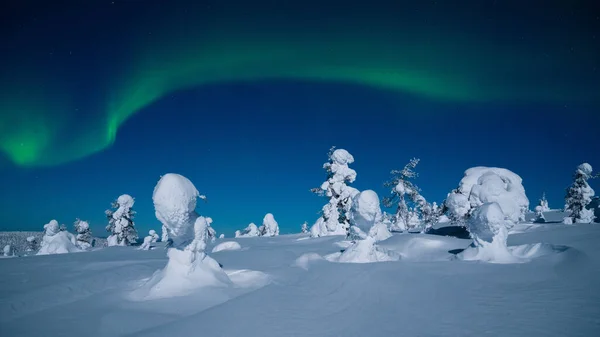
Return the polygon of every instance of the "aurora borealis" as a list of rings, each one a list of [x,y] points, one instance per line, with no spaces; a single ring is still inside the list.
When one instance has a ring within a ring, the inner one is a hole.
[[[521,173],[532,202],[545,190],[552,205],[559,203],[573,167],[585,160],[592,164],[600,146],[596,138],[600,104],[600,15],[590,1],[429,1],[377,0],[359,3],[339,1],[242,1],[238,0],[186,1],[133,0],[84,1],[74,0],[56,3],[27,0],[2,3],[1,17],[2,67],[0,74],[0,203],[7,207],[0,219],[0,227],[36,229],[53,217],[66,223],[79,216],[102,228],[103,211],[111,199],[123,193],[134,195],[142,227],[154,224],[150,194],[160,174],[174,171],[188,176],[211,201],[205,206],[219,223],[236,230],[272,211],[284,229],[309,220],[322,201],[306,192],[322,179],[321,164],[330,145],[346,148],[356,157],[357,188],[373,188],[379,193],[390,169],[401,167],[410,156],[421,157],[424,196],[440,202],[469,165],[500,165]],[[231,195],[244,202],[236,213],[229,210]],[[293,202],[282,201],[282,181]],[[33,200],[37,211],[30,213],[24,200]]]
[[[184,2],[131,1],[97,2],[87,6],[76,1],[61,8],[45,8],[48,12],[13,17],[3,35],[8,38],[8,69],[2,76],[2,114],[0,128],[0,148],[10,161],[19,166],[55,165],[79,159],[104,149],[114,143],[119,127],[130,117],[162,97],[182,89],[215,83],[281,78],[354,83],[440,100],[467,102],[536,102],[566,104],[598,104],[599,94],[597,47],[590,46],[599,36],[580,33],[598,22],[591,12],[588,18],[573,17],[572,11],[584,11],[574,5],[546,5],[547,15],[538,16],[528,8],[519,8],[515,3],[471,2],[463,11],[451,5],[433,2],[417,5],[406,2],[393,5],[391,1],[353,7],[335,1],[326,5],[307,2],[290,2],[283,7],[271,2],[247,4],[229,1],[204,2],[194,5]],[[26,3],[14,4],[14,14],[24,10]],[[559,27],[545,26],[541,29],[534,27],[553,22],[561,23]]]

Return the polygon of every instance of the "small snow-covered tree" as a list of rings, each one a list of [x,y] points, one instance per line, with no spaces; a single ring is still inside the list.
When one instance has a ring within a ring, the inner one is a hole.
[[[12,252],[11,246],[8,244],[4,246],[3,251],[3,255],[6,257],[10,257]]]
[[[586,162],[578,166],[573,176],[573,184],[567,189],[565,199],[565,211],[568,212],[572,222],[583,223],[589,223],[593,222],[594,216],[593,210],[587,209],[587,207],[595,193],[593,189],[589,185],[587,180],[597,177],[592,175],[592,166]]]
[[[250,223],[244,230],[240,231],[239,230],[235,232],[235,237],[255,237],[260,236],[260,232],[258,228],[254,223]]]
[[[105,213],[108,219],[109,223],[106,227],[106,230],[112,234],[108,237],[107,242],[108,246],[116,246],[118,245],[123,246],[130,245],[136,242],[138,237],[133,220],[136,212],[132,209],[134,203],[134,199],[125,193],[112,203],[112,209],[106,210]]]
[[[27,251],[31,252],[32,251],[36,251],[38,247],[37,246],[37,241],[35,236],[30,236],[26,238],[27,244]]]
[[[327,180],[318,188],[314,188],[310,191],[320,196],[326,196],[329,200],[327,204],[323,206],[320,217],[311,229],[311,236],[315,237],[327,235],[348,235],[350,226],[349,219],[349,214],[352,203],[352,198],[360,192],[347,184],[352,183],[356,180],[356,171],[347,166],[355,161],[353,157],[348,151],[341,149],[336,149],[333,146],[328,153],[328,161],[323,166],[327,174]]]
[[[155,230],[151,229],[150,231],[149,229],[149,235],[152,239],[151,242],[154,243],[158,241],[159,237]]]
[[[546,212],[550,211],[548,200],[546,198],[545,192],[544,192],[541,199],[540,198],[538,206],[540,206],[542,212]]]
[[[219,239],[224,239],[225,237],[225,236],[223,233],[219,235]]]
[[[541,205],[539,205],[535,207],[535,215],[536,217],[534,221],[536,223],[545,223],[546,221],[545,217],[543,213],[544,207]]]
[[[397,206],[396,213],[392,222],[392,229],[402,231],[408,230],[417,226],[420,224],[419,217],[427,217],[427,222],[426,226],[433,226],[432,221],[437,221],[433,210],[433,206],[426,201],[424,197],[420,194],[420,190],[411,180],[419,176],[415,169],[421,159],[413,158],[409,162],[402,170],[391,170],[392,179],[383,184],[386,187],[391,187],[391,196],[384,198],[382,203],[387,207]]]
[[[306,221],[302,224],[301,228],[301,232],[302,234],[306,234],[309,233],[308,223]]]
[[[90,227],[88,221],[83,221],[77,218],[74,223],[74,227],[76,234],[77,246],[82,249],[88,249],[92,247],[92,235]]]
[[[261,236],[275,236],[279,235],[279,227],[277,222],[274,218],[273,214],[269,213],[267,213],[263,219],[263,224],[259,228],[260,237]]]
[[[210,217],[206,217],[205,220],[207,223],[207,231],[208,239],[212,242],[214,242],[215,241],[217,237],[217,233],[215,229],[212,227],[213,219]]]

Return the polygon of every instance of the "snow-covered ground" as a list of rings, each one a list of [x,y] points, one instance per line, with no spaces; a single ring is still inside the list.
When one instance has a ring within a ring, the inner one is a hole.
[[[399,261],[372,263],[334,263],[326,258],[347,246],[338,235],[310,239],[306,234],[217,240],[206,249],[209,253],[219,244],[222,249],[209,254],[223,266],[234,286],[198,288],[186,296],[143,301],[134,295],[139,286],[167,263],[166,251],[160,243],[150,251],[138,250],[133,247],[113,247],[87,252],[58,255],[0,259],[0,336],[249,336],[498,336],[600,336],[600,224],[567,225],[552,223],[516,225],[508,239],[509,250],[523,263],[499,264],[459,260],[454,254],[467,247],[472,240],[424,234],[397,234],[379,243],[380,247],[400,255]]]

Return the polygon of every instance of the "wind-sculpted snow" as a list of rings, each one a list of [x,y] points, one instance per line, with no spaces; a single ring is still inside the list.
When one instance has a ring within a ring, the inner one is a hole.
[[[241,248],[242,248],[238,242],[232,241],[226,241],[228,242],[224,242],[220,243],[213,248],[212,253],[215,253],[221,251],[227,251],[241,250]]]
[[[600,226],[589,224],[564,225],[552,224],[522,224],[522,232],[508,236],[507,246],[511,254],[526,263],[500,265],[460,260],[455,255],[470,245],[471,240],[424,234],[397,234],[376,244],[383,250],[400,256],[399,260],[376,263],[333,263],[322,258],[352,246],[337,235],[301,240],[302,235],[282,235],[267,239],[259,237],[229,240],[243,244],[244,250],[215,252],[210,256],[223,265],[222,269],[233,286],[212,286],[192,290],[185,296],[140,301],[131,299],[131,292],[137,290],[168,262],[162,242],[157,249],[141,252],[132,247],[117,247],[82,253],[6,259],[0,259],[0,336],[98,336],[159,337],[218,336],[280,337],[285,336],[367,336],[371,337],[406,336],[596,336],[599,330],[597,319],[600,315],[600,293],[595,290],[600,282]],[[212,251],[214,245],[209,242],[205,251]]]

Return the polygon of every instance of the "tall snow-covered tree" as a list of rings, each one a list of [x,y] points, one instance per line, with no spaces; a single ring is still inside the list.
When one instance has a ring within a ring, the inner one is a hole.
[[[77,246],[82,249],[88,249],[92,247],[92,235],[90,227],[88,221],[83,221],[77,218],[74,223],[74,227],[76,234]]]
[[[588,185],[588,180],[597,177],[592,175],[592,166],[586,162],[578,166],[573,176],[573,184],[566,190],[565,203],[565,210],[569,213],[570,223],[591,223],[594,219],[594,214],[593,210],[587,209],[588,204],[590,203],[595,194],[594,190]],[[569,220],[566,220],[567,224]]]
[[[437,221],[438,216],[433,211],[433,205],[428,203],[420,193],[420,189],[411,181],[419,175],[415,169],[421,159],[413,158],[409,162],[402,170],[391,170],[392,178],[383,185],[386,187],[391,187],[391,196],[383,198],[383,202],[386,207],[390,207],[397,206],[396,213],[392,221],[392,229],[402,231],[408,230],[419,225],[420,221],[419,218],[426,221],[425,226],[433,226],[433,221]]]
[[[323,206],[320,217],[311,228],[311,236],[315,237],[327,235],[347,235],[350,227],[349,218],[352,202],[352,198],[358,194],[358,190],[347,185],[354,182],[356,178],[356,172],[347,166],[355,161],[353,157],[348,151],[341,149],[336,149],[333,146],[328,153],[328,160],[323,166],[327,174],[327,179],[319,188],[315,188],[310,191],[320,196],[326,196],[329,200],[327,204]]]
[[[112,234],[108,237],[107,242],[108,246],[124,246],[133,244],[137,241],[138,237],[134,222],[135,211],[132,208],[135,200],[130,196],[126,194],[120,196],[112,204],[112,209],[106,210],[105,213],[109,222],[105,229]]]

